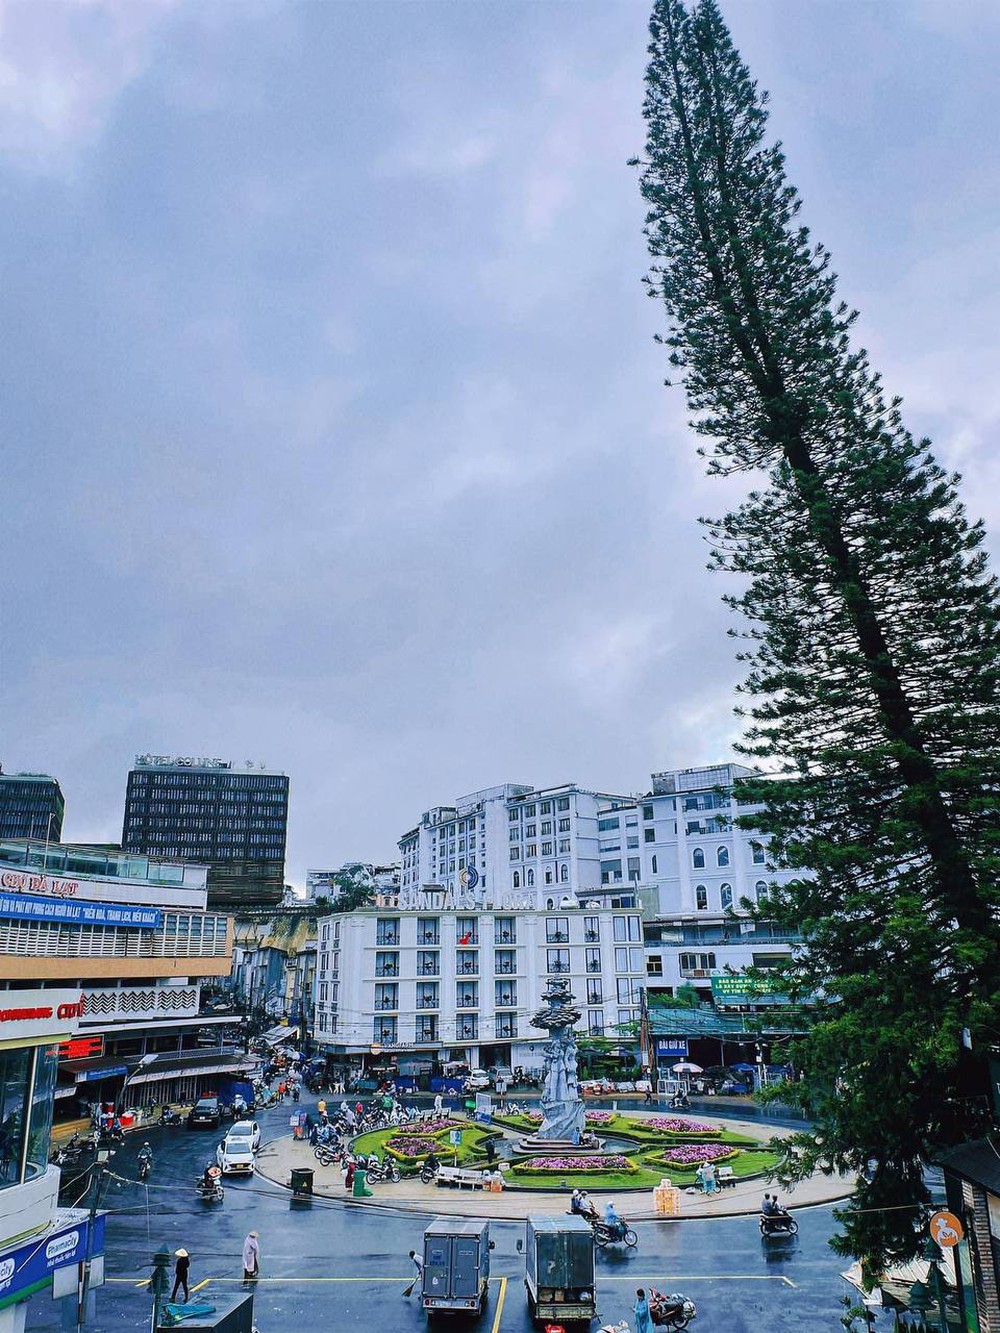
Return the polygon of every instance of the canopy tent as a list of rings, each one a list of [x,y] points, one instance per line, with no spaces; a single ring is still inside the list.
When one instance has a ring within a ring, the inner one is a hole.
[[[297,1026],[291,1026],[282,1024],[274,1027],[263,1033],[261,1039],[270,1046],[275,1047],[289,1041],[297,1039],[299,1030]]]

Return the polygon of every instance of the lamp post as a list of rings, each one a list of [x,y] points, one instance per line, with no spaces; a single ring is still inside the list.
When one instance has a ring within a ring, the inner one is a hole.
[[[929,1264],[927,1284],[934,1301],[938,1309],[938,1322],[941,1333],[948,1333],[947,1319],[945,1305],[945,1281],[939,1266],[940,1260],[940,1249],[934,1238],[929,1235],[924,1244],[922,1256]]]
[[[155,1333],[159,1323],[161,1305],[169,1286],[169,1277],[170,1253],[166,1246],[162,1244],[154,1257],[154,1265],[150,1283],[150,1287],[153,1297],[153,1302],[151,1320],[151,1333]]]
[[[89,1291],[93,1244],[93,1236],[99,1205],[104,1173],[108,1162],[114,1151],[109,1145],[99,1145],[96,1151],[95,1160],[91,1168],[88,1186],[90,1199],[85,1257],[79,1268],[77,1302],[77,1333],[82,1333],[85,1317],[85,1309]]]
[[[123,1102],[125,1092],[130,1083],[142,1070],[150,1065],[158,1058],[157,1053],[149,1053],[142,1056],[135,1068],[126,1075],[116,1101],[116,1116],[119,1109],[124,1109]]]

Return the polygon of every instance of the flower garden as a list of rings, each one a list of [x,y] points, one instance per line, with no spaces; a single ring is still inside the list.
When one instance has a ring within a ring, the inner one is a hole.
[[[729,1168],[739,1178],[767,1176],[776,1159],[763,1143],[712,1123],[675,1116],[645,1117],[587,1109],[586,1125],[600,1137],[613,1136],[608,1152],[582,1156],[546,1155],[536,1149],[505,1164],[505,1179],[509,1187],[542,1190],[574,1185],[596,1189],[649,1189],[665,1175],[682,1188],[694,1184],[699,1165],[706,1161]],[[543,1119],[540,1110],[516,1116],[495,1116],[490,1126],[451,1116],[368,1133],[355,1140],[355,1151],[387,1154],[395,1159],[403,1175],[416,1175],[431,1150],[444,1163],[474,1168],[487,1166],[486,1141],[503,1137],[513,1140],[536,1130]],[[461,1143],[455,1146],[450,1140],[451,1130],[461,1130]]]

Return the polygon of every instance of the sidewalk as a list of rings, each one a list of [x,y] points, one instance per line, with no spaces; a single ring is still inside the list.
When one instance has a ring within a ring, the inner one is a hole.
[[[294,1141],[289,1134],[266,1142],[257,1157],[257,1174],[275,1184],[286,1188],[292,1167],[308,1167],[314,1170],[314,1193],[319,1197],[357,1206],[421,1214],[471,1216],[502,1220],[522,1220],[531,1214],[567,1211],[572,1187],[560,1191],[506,1190],[501,1193],[425,1185],[417,1178],[408,1178],[398,1183],[376,1183],[372,1198],[355,1200],[344,1189],[339,1167],[320,1165],[307,1141]],[[770,1188],[761,1177],[742,1181],[711,1196],[681,1192],[679,1218],[662,1218],[653,1210],[651,1191],[613,1191],[613,1196],[630,1221],[666,1221],[758,1214],[762,1192]],[[853,1193],[853,1177],[828,1177],[818,1174],[790,1189],[780,1191],[784,1205],[799,1208],[841,1200]],[[760,1125],[726,1120],[727,1128],[746,1134],[760,1133]],[[597,1204],[603,1205],[603,1197],[590,1191]]]

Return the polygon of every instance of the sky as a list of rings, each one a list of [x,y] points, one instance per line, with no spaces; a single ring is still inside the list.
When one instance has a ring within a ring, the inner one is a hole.
[[[628,158],[643,149],[641,105],[648,4],[605,0],[456,3],[314,0],[0,0],[0,416],[3,438],[0,651],[0,761],[6,771],[49,771],[63,784],[67,841],[118,840],[128,766],[139,752],[251,760],[291,775],[287,878],[352,859],[386,861],[423,810],[503,781],[647,790],[650,772],[732,758],[734,664],[721,574],[710,574],[698,517],[726,507],[725,483],[703,477],[680,390],[663,388],[662,309],[644,296],[643,209]],[[721,0],[739,48],[772,98],[772,122],[814,234],[832,250],[843,297],[862,310],[857,332],[916,431],[965,476],[964,498],[995,534],[1000,521],[999,196],[995,111],[1000,9],[989,0]]]

